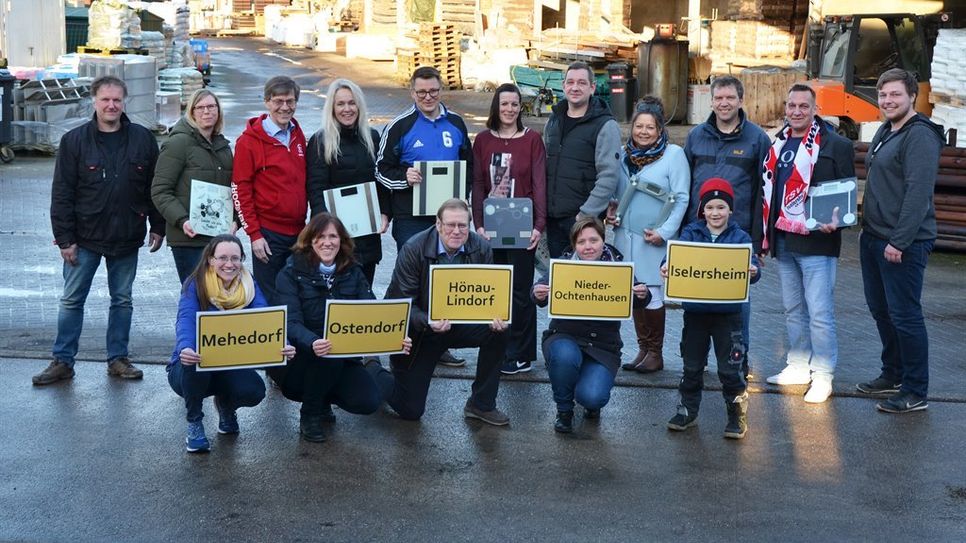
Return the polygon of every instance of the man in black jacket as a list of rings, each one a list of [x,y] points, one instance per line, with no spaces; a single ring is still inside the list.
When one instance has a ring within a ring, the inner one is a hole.
[[[409,335],[414,341],[410,355],[394,355],[390,357],[393,373],[392,378],[383,369],[378,377],[387,402],[403,419],[416,420],[422,417],[433,371],[443,351],[451,347],[479,347],[476,376],[472,386],[472,393],[464,408],[464,416],[495,425],[507,425],[510,419],[496,407],[501,365],[506,346],[506,323],[496,318],[489,326],[478,324],[450,324],[448,320],[432,321],[428,319],[430,266],[436,264],[493,264],[493,257],[489,244],[469,228],[470,212],[466,203],[458,198],[445,201],[438,211],[435,226],[413,236],[400,250],[386,295],[387,299],[412,298]]]
[[[851,210],[834,211],[832,224],[817,224],[811,228],[806,225],[805,209],[808,204],[808,190],[825,182],[854,176],[854,153],[852,143],[836,133],[818,116],[814,90],[807,85],[795,84],[789,91],[785,109],[787,125],[782,129],[764,162],[763,175],[763,251],[777,258],[789,345],[785,367],[779,374],[767,377],[767,382],[778,385],[811,385],[803,399],[809,403],[823,403],[831,395],[833,374],[837,361],[837,346],[834,304],[834,287],[842,234],[837,228],[840,215]]]
[[[102,258],[106,261],[108,286],[111,298],[106,338],[108,374],[125,379],[139,379],[144,375],[128,359],[128,343],[133,309],[131,297],[137,266],[139,248],[145,243],[146,219],[150,217],[150,251],[157,251],[161,246],[165,223],[151,202],[150,188],[158,153],[157,141],[147,129],[131,123],[123,111],[127,90],[124,82],[114,76],[102,76],[90,85],[96,114],[91,121],[65,134],[61,141],[53,179],[50,215],[55,242],[60,249],[65,284],[58,315],[58,332],[53,348],[53,360],[43,372],[33,377],[34,385],[45,385],[75,376],[73,368],[84,318],[84,306],[93,278]]]

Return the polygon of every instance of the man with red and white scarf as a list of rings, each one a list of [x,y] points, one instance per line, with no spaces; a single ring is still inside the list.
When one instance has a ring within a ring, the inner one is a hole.
[[[796,84],[789,91],[785,109],[787,123],[778,135],[763,166],[763,252],[777,259],[785,313],[789,347],[785,367],[780,373],[767,378],[768,383],[779,385],[811,385],[804,399],[810,403],[823,403],[831,395],[834,369],[837,361],[836,327],[834,313],[834,287],[841,237],[837,222],[820,225],[819,229],[810,231],[804,223],[808,189],[824,182],[854,176],[854,152],[852,143],[832,130],[817,114],[815,93],[808,85]]]

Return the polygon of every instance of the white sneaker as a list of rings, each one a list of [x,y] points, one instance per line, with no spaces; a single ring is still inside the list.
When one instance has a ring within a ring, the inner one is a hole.
[[[804,397],[804,401],[807,403],[824,403],[830,397],[832,390],[832,385],[830,380],[824,379],[817,379],[812,381],[811,385]]]
[[[786,366],[780,373],[769,377],[766,380],[767,383],[777,385],[802,385],[811,383],[811,371],[807,368],[801,368]]]

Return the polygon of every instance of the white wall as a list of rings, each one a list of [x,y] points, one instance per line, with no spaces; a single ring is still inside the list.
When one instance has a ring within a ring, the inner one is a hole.
[[[65,6],[63,0],[0,0],[0,56],[7,57],[9,66],[42,67],[54,64],[58,56],[65,53],[66,46],[65,27]]]

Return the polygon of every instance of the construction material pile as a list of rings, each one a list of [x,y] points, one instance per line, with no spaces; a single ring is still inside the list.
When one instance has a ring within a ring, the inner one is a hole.
[[[726,19],[713,21],[711,32],[711,58],[716,70],[728,65],[747,66],[759,65],[765,62],[786,66],[798,56],[801,48],[808,16],[808,0],[731,0],[728,5]]]
[[[70,78],[56,79],[52,78],[25,82],[22,86],[13,88],[13,112],[11,148],[17,150],[31,150],[54,154],[57,150],[62,136],[68,131],[89,121],[93,112],[89,86]]]
[[[932,120],[948,129],[957,129],[960,140],[966,140],[966,57],[962,54],[966,49],[966,29],[944,29],[939,30],[932,61],[929,100],[934,106],[932,113]]]
[[[130,8],[126,3],[115,0],[94,0],[89,9],[88,46],[92,48],[112,49],[121,48],[141,48],[141,35],[140,18],[135,10]]]
[[[186,105],[192,93],[204,86],[203,75],[195,68],[183,67],[185,68],[171,68],[159,71],[160,90],[164,92],[176,92],[180,94],[180,101],[182,106]]]
[[[461,53],[460,44],[462,37],[462,33],[458,31],[454,25],[431,23],[421,23],[418,28],[418,34],[407,34],[411,44],[407,47],[398,47],[396,53],[396,71],[397,79],[401,82],[408,82],[411,75],[415,68],[422,66],[432,66],[440,71],[443,85],[451,89],[461,89],[460,65]]]

